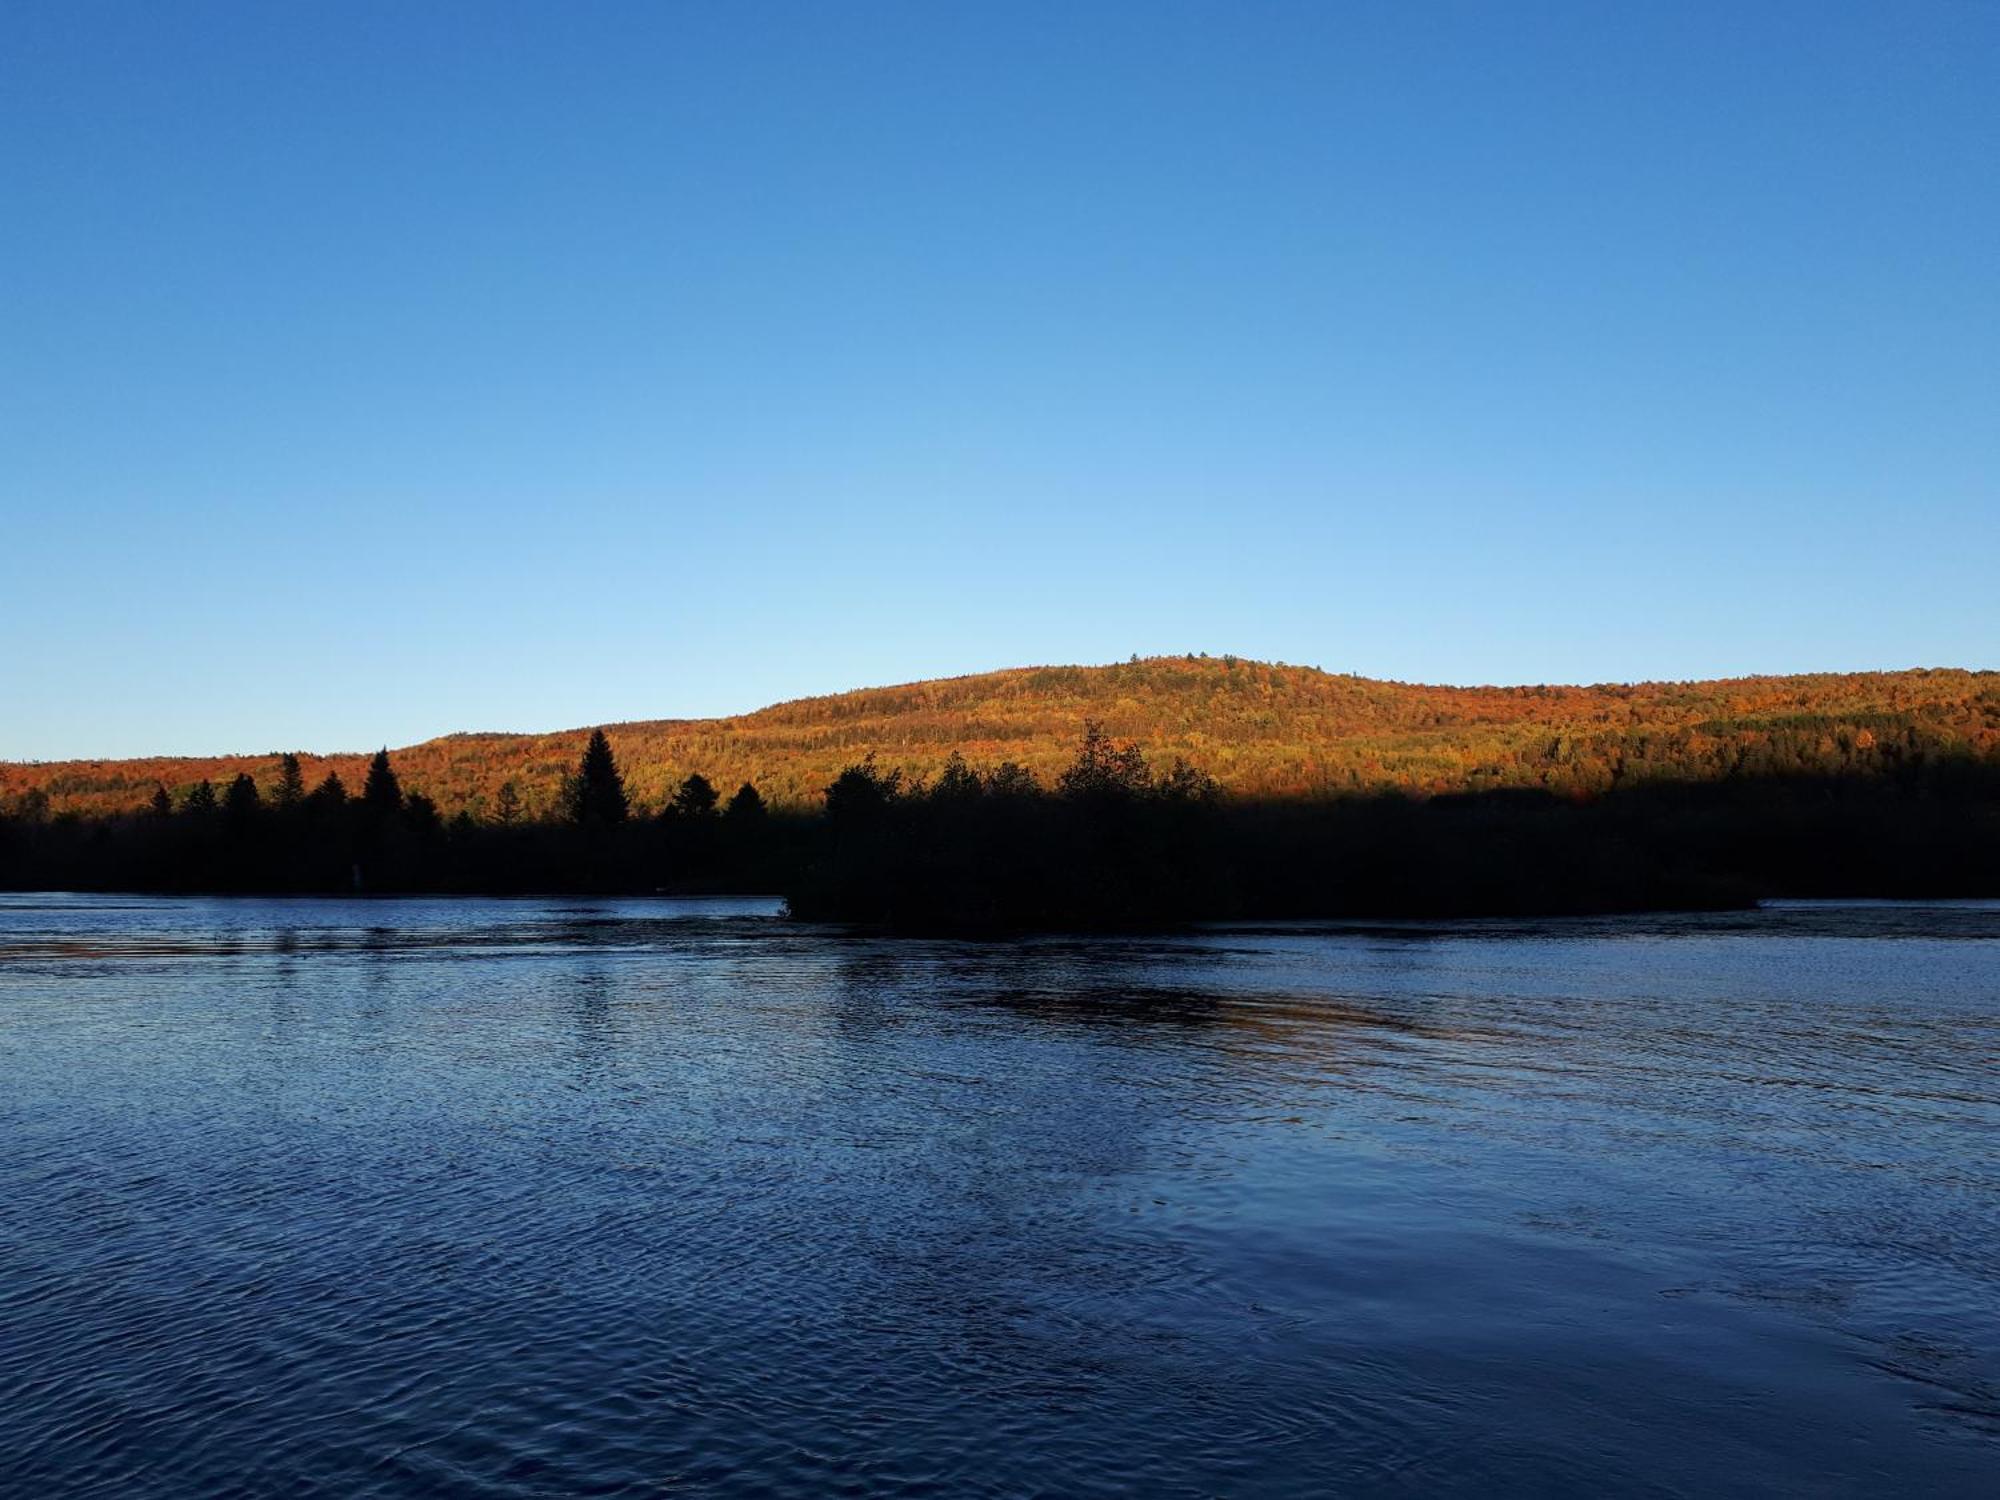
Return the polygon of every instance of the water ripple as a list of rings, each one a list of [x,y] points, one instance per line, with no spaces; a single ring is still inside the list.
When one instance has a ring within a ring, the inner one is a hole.
[[[772,903],[162,901],[0,897],[0,1493],[41,1497],[825,1495],[1987,1493],[2000,1470],[2000,1172],[1994,1165],[2000,906],[1795,907],[1755,914],[1503,924],[1288,924],[1129,940],[901,944],[774,921]]]

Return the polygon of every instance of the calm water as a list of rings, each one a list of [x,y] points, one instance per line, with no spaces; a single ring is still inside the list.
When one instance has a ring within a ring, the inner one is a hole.
[[[186,901],[0,896],[0,1493],[39,1497],[1093,1494],[2000,1494],[2000,906],[1790,908],[1707,918],[1234,930],[1173,939],[899,944],[782,923],[760,902]]]

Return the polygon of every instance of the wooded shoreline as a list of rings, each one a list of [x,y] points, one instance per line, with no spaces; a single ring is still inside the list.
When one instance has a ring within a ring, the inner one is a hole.
[[[2000,895],[2000,766],[1971,754],[1907,758],[1862,775],[1743,775],[1702,782],[1653,781],[1582,799],[1517,788],[1421,798],[1398,794],[1284,800],[1230,797],[1202,770],[1181,760],[1162,768],[1092,724],[1052,785],[1012,762],[981,769],[954,755],[936,777],[912,777],[865,757],[832,780],[815,811],[773,810],[748,782],[726,799],[700,774],[687,776],[659,814],[636,816],[606,735],[596,733],[564,785],[559,818],[443,819],[425,794],[405,790],[387,751],[377,754],[357,796],[334,775],[308,791],[294,759],[283,757],[269,795],[245,772],[220,791],[203,782],[177,802],[161,787],[145,808],[115,817],[56,815],[18,805],[0,815],[0,888],[131,892],[351,894],[781,894],[794,915],[919,933],[1145,929],[1210,920],[1575,914],[1743,907],[1768,897],[1927,897]]]

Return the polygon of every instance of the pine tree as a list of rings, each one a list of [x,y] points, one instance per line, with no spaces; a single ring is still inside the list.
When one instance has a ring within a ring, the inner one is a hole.
[[[273,804],[281,810],[289,810],[299,805],[304,798],[304,787],[300,763],[296,754],[286,753],[281,758],[279,779],[272,796]]]
[[[405,799],[403,814],[405,825],[420,837],[431,838],[442,832],[443,824],[435,802],[423,793],[411,792]]]
[[[210,780],[202,779],[188,792],[183,803],[183,812],[203,818],[212,814],[217,810],[217,797]]]
[[[231,782],[225,794],[223,802],[224,811],[233,825],[244,825],[253,820],[261,807],[261,799],[254,780],[246,773],[239,773]]]
[[[610,825],[624,821],[629,814],[629,801],[607,737],[600,728],[593,732],[581,759],[578,770],[568,788],[571,820],[586,826]]]
[[[516,782],[510,779],[502,784],[497,794],[496,815],[497,821],[503,825],[510,825],[518,819],[521,813],[521,798]]]
[[[715,815],[719,797],[713,785],[701,773],[693,773],[685,779],[673,796],[670,808],[676,817],[696,822],[705,821]]]
[[[384,746],[371,760],[364,784],[361,801],[372,813],[393,814],[401,809],[403,796],[399,781],[390,763],[388,752]]]
[[[825,806],[829,821],[836,827],[856,827],[876,821],[902,794],[902,769],[898,767],[886,773],[877,768],[872,752],[860,762],[846,767],[825,790]]]
[[[337,772],[329,772],[325,779],[310,795],[308,803],[317,809],[330,811],[339,809],[347,804],[348,796],[345,786]]]
[[[732,796],[724,810],[724,818],[732,827],[747,828],[761,825],[766,819],[767,809],[764,799],[752,783],[744,782]]]
[[[150,813],[157,818],[166,818],[172,814],[172,800],[163,784],[157,786],[149,805]]]
[[[1152,778],[1137,744],[1116,745],[1096,721],[1085,721],[1083,740],[1073,763],[1058,777],[1058,792],[1071,800],[1120,800],[1143,796],[1152,789]]]

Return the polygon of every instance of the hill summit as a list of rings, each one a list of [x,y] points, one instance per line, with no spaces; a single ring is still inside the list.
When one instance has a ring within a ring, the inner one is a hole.
[[[1738,775],[1867,773],[1919,760],[2000,757],[2000,672],[1943,669],[1582,686],[1453,687],[1406,684],[1225,656],[1153,657],[1114,665],[1029,667],[802,699],[723,719],[642,721],[605,726],[638,809],[657,808],[692,771],[726,789],[750,781],[777,807],[813,805],[839,770],[870,755],[913,776],[933,776],[955,750],[977,766],[1013,761],[1047,780],[1068,761],[1089,721],[1162,761],[1184,756],[1238,796],[1296,798],[1396,789],[1423,795],[1526,786],[1583,798],[1641,779],[1709,780]],[[406,785],[434,797],[444,815],[489,816],[510,781],[528,817],[550,811],[590,732],[581,728],[543,734],[450,734],[391,752]],[[0,764],[0,808],[40,792],[54,813],[110,814],[138,809],[161,784],[176,795],[204,778],[220,786],[241,771],[268,785],[277,775],[276,754]],[[309,784],[333,771],[358,788],[365,755],[300,755]]]

